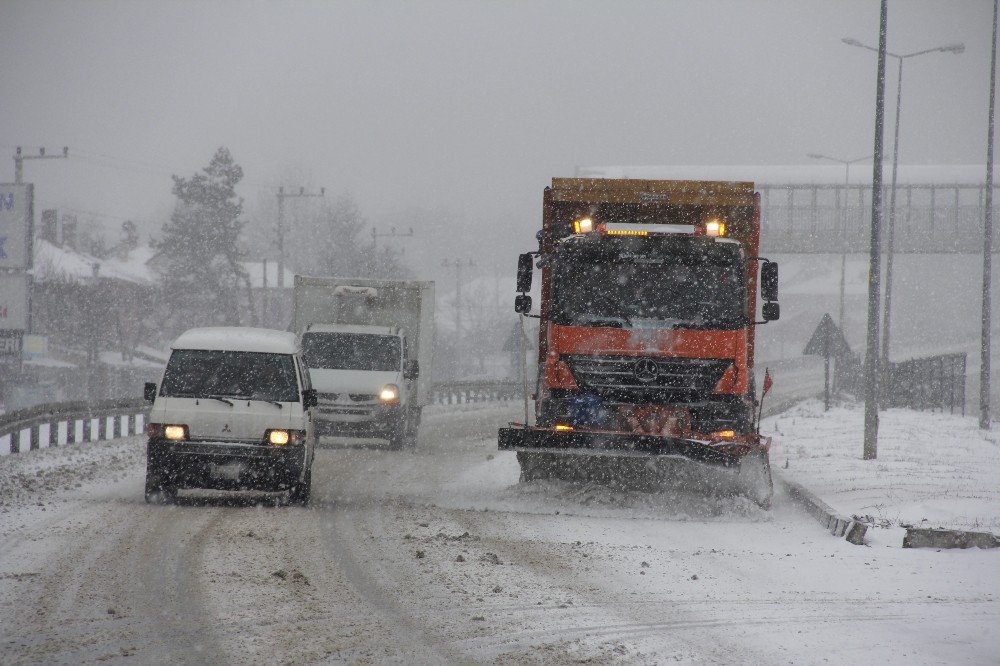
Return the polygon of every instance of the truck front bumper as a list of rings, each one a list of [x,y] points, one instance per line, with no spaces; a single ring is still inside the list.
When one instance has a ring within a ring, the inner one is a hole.
[[[367,414],[344,414],[333,411],[318,410],[316,417],[316,426],[318,434],[323,435],[370,438],[375,437],[387,437],[401,428],[404,421],[404,406],[397,404],[373,406]]]
[[[666,456],[681,457],[705,464],[728,467],[737,467],[742,459],[752,451],[767,450],[769,441],[755,438],[750,442],[714,442],[690,438],[597,431],[576,430],[568,431],[543,428],[510,426],[499,430],[498,450],[506,451],[576,455],[607,456]]]
[[[155,477],[159,482],[177,488],[203,488],[229,490],[252,490],[275,491],[287,489],[301,478],[305,464],[305,449],[301,446],[278,447],[254,443],[191,441],[174,442],[161,439],[151,439],[147,445],[147,474]]]

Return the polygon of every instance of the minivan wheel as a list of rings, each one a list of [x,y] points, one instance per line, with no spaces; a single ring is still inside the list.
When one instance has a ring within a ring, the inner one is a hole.
[[[144,491],[144,498],[146,503],[157,504],[163,504],[172,503],[176,498],[177,493],[176,488],[164,481],[164,475],[160,469],[147,459],[147,466]]]
[[[299,505],[303,506],[308,505],[311,495],[311,475],[312,477],[311,466],[306,470],[303,482],[297,482],[293,484],[289,492],[289,500],[291,504]]]

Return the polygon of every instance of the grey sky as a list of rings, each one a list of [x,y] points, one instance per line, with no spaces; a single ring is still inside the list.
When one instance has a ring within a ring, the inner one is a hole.
[[[0,148],[7,157],[16,145],[72,148],[70,161],[28,164],[25,177],[37,185],[38,207],[64,206],[157,223],[171,210],[169,173],[187,175],[205,165],[216,147],[226,144],[247,173],[242,192],[250,206],[285,173],[308,173],[310,186],[352,192],[373,221],[406,220],[399,212],[411,206],[448,208],[461,223],[460,251],[493,260],[497,252],[528,246],[539,219],[540,192],[552,175],[571,175],[578,164],[797,164],[811,151],[853,157],[871,153],[875,54],[841,44],[844,35],[877,44],[878,1],[702,2],[212,2],[3,2],[0,11]],[[991,3],[984,0],[921,2],[890,2],[889,48],[903,53],[962,40],[966,53],[928,55],[906,62],[901,151],[904,163],[978,163],[984,161]],[[12,179],[12,161],[0,165],[0,180]],[[427,229],[440,253],[446,237]],[[889,120],[896,77],[891,69]]]

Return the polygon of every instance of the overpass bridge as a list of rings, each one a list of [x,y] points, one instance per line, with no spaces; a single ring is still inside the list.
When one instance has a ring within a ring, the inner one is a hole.
[[[871,218],[872,164],[858,164],[845,176],[845,169],[839,166],[815,165],[793,166],[707,166],[577,167],[577,177],[754,181],[762,198],[762,251],[774,253],[868,253]],[[900,166],[897,187],[895,239],[894,244],[896,253],[934,253],[981,254],[985,195],[985,165],[946,165],[942,166]],[[891,187],[883,187],[884,220],[888,222]],[[883,167],[884,183],[891,183],[891,164]],[[1000,248],[1000,225],[996,225],[993,247]],[[994,202],[1000,202],[997,190],[1000,186],[994,185]]]

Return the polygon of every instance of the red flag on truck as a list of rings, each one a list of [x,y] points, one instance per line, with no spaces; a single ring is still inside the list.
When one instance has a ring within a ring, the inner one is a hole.
[[[773,379],[769,373],[769,369],[765,368],[765,374],[763,384],[762,398],[766,395],[771,388],[773,384]]]

